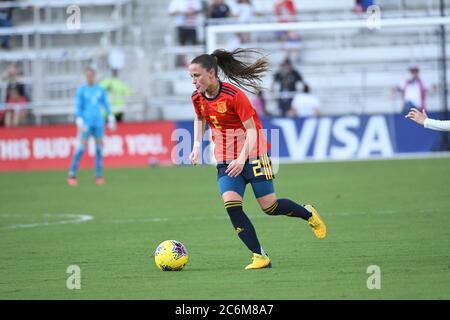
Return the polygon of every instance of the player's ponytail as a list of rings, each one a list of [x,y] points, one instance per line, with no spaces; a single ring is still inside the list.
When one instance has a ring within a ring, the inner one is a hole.
[[[252,54],[260,54],[257,50],[251,49],[245,49],[239,48],[231,52],[219,48],[209,55],[205,54],[197,57],[192,60],[191,64],[199,64],[208,71],[213,67],[218,77],[218,68],[220,68],[227,79],[234,84],[247,91],[255,93],[261,90],[262,76],[264,72],[268,70],[268,62],[266,58],[259,58],[254,63],[244,62],[243,59],[248,59],[248,56]]]

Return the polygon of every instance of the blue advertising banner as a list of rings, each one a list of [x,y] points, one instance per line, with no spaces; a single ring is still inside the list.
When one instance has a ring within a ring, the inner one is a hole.
[[[296,118],[267,118],[262,120],[265,133],[271,144],[271,157],[279,157],[280,162],[287,161],[322,160],[341,160],[377,158],[388,158],[402,155],[440,151],[443,135],[449,134],[426,129],[410,120],[405,118],[403,114],[377,114],[373,115],[350,115],[326,117]],[[175,151],[180,163],[189,163],[188,155],[191,149],[193,136],[193,121],[176,123],[177,134],[172,137],[176,145]],[[209,139],[210,134],[207,128],[203,145],[203,159],[206,163],[211,160],[210,151],[211,147]],[[441,115],[436,113],[430,113],[431,118],[442,119]]]

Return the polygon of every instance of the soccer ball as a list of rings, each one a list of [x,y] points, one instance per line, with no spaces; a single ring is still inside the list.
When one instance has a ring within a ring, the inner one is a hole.
[[[187,264],[188,260],[188,253],[186,248],[181,242],[174,240],[167,240],[158,245],[154,254],[155,258],[155,262],[158,268],[163,271],[178,271],[182,269]]]

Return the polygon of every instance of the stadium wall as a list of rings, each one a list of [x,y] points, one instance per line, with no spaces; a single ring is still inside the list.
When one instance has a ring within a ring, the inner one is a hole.
[[[274,118],[261,120],[271,143],[272,158],[279,158],[279,162],[293,162],[327,160],[343,160],[385,158],[392,158],[419,153],[431,153],[440,150],[443,133],[426,129],[406,119],[400,114],[380,114],[376,115],[352,115],[310,118]],[[193,125],[192,121],[164,121],[162,122],[132,123],[120,124],[115,132],[106,132],[104,146],[104,167],[139,167],[155,165],[189,164],[189,155],[192,143]],[[0,171],[13,171],[67,169],[77,144],[75,125],[61,125],[57,126],[0,129]],[[93,158],[95,153],[94,142],[90,140],[88,149],[81,163],[82,168],[93,168]],[[208,138],[210,134],[206,131],[203,146],[203,163],[211,163],[212,146]],[[430,117],[441,119],[443,115],[433,112]]]

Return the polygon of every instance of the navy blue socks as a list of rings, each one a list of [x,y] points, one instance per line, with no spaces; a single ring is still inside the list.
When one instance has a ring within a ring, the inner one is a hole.
[[[309,211],[302,206],[288,199],[278,199],[274,204],[263,210],[263,211],[269,215],[284,215],[292,217],[298,217],[307,220],[313,215]]]
[[[225,207],[228,213],[232,223],[237,233],[240,238],[248,248],[250,250],[254,253],[260,254],[264,254],[257,238],[256,232],[251,222],[247,216],[244,212],[242,206],[242,201],[225,201]]]

